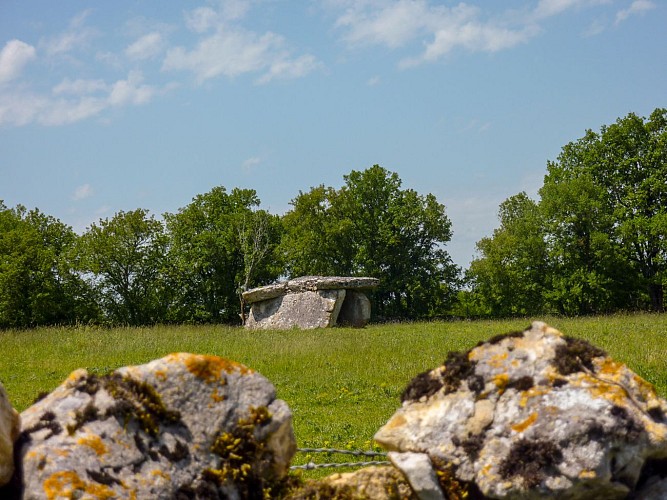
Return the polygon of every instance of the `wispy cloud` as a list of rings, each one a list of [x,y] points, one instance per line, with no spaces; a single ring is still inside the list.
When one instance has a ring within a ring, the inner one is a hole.
[[[152,58],[158,55],[162,52],[164,45],[164,41],[162,35],[158,32],[152,32],[142,36],[125,49],[125,55],[132,60],[143,60]]]
[[[94,193],[94,190],[90,184],[86,183],[76,188],[71,198],[75,201],[79,201],[88,198],[92,197]]]
[[[162,65],[163,71],[185,70],[193,73],[198,83],[220,76],[233,77],[249,73],[260,73],[255,83],[265,84],[275,79],[285,79],[302,77],[320,66],[316,58],[309,54],[294,57],[284,37],[272,32],[258,33],[231,22],[242,18],[248,10],[247,2],[231,2],[223,4],[218,11],[208,7],[198,8],[186,14],[186,24],[190,30],[197,34],[201,35],[195,47],[190,49],[180,46],[169,49]]]
[[[98,31],[96,29],[86,26],[85,22],[92,11],[88,9],[75,16],[70,22],[68,29],[58,35],[43,40],[42,44],[48,56],[52,56],[60,54],[66,54],[74,50],[87,47],[89,41],[98,35]]]
[[[126,78],[108,84],[101,80],[64,80],[53,88],[51,95],[42,95],[18,89],[0,94],[0,125],[5,124],[21,126],[34,122],[48,126],[66,125],[97,116],[106,109],[131,105],[142,105],[148,103],[157,95],[161,95],[171,90],[172,85],[166,85],[161,87],[145,84],[141,72],[131,71]]]
[[[7,42],[0,52],[0,84],[7,82],[16,78],[20,75],[25,65],[36,57],[36,51],[34,47],[17,39],[14,39]]]
[[[527,42],[542,32],[541,23],[552,17],[574,9],[580,9],[610,2],[607,0],[540,0],[533,9],[509,10],[496,14],[470,4],[461,2],[451,8],[428,0],[339,0],[332,3],[334,7],[342,10],[335,23],[335,27],[342,31],[342,40],[352,47],[378,45],[393,49],[408,47],[416,42],[421,42],[421,53],[399,60],[399,67],[404,68],[437,61],[456,50],[491,53],[509,49]]]
[[[252,170],[262,162],[261,158],[257,156],[255,156],[247,159],[243,162],[242,167],[244,171],[250,171]]]
[[[624,21],[631,16],[644,13],[655,8],[656,6],[653,1],[645,0],[634,0],[628,8],[618,11],[616,15],[616,19],[615,23],[619,24]]]

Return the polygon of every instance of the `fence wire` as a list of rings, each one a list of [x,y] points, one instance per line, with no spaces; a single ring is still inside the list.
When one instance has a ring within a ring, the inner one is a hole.
[[[291,466],[290,470],[312,470],[322,468],[353,467],[362,467],[376,465],[390,465],[390,461],[375,460],[371,461],[355,462],[318,463],[311,461],[306,464]],[[382,452],[355,450],[342,450],[330,448],[299,448],[296,452],[304,453],[339,454],[346,455],[372,457],[387,457],[386,453]]]

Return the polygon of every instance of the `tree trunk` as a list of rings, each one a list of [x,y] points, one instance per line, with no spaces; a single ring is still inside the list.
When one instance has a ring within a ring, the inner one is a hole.
[[[662,283],[650,283],[648,289],[651,302],[651,307],[653,311],[658,312],[664,312],[664,301],[663,303],[664,295],[664,291]]]

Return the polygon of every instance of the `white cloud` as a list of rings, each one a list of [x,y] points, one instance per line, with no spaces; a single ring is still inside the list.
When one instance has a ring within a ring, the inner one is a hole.
[[[303,76],[318,66],[314,56],[307,55],[291,59],[283,36],[268,32],[262,35],[239,28],[224,27],[219,29],[213,34],[201,40],[195,48],[189,51],[182,47],[177,47],[169,50],[163,64],[162,70],[188,70],[194,73],[199,83],[218,76],[236,77],[243,74],[267,70],[258,80],[259,83],[266,83],[277,77],[292,78]]]
[[[376,86],[380,84],[381,82],[381,78],[377,75],[372,77],[366,82],[368,86]]]
[[[142,60],[149,59],[156,56],[161,52],[164,45],[164,42],[161,34],[157,32],[152,32],[141,37],[125,49],[125,53],[127,57],[133,60]]]
[[[336,22],[336,26],[344,29],[343,40],[354,46],[365,44],[383,45],[392,49],[404,46],[420,38],[426,47],[419,56],[405,59],[400,63],[400,67],[409,67],[425,62],[435,61],[456,48],[462,48],[474,52],[480,51],[493,52],[509,48],[525,41],[536,33],[535,28],[522,26],[513,28],[496,20],[483,20],[481,11],[476,7],[463,3],[451,8],[439,5],[432,5],[426,0],[400,0],[396,2],[351,2]]]
[[[100,80],[65,80],[52,89],[52,96],[41,95],[19,90],[15,90],[0,94],[0,125],[5,124],[20,126],[35,122],[48,126],[66,125],[99,115],[106,109],[131,105],[142,105],[148,103],[154,96],[165,93],[172,89],[174,85],[167,85],[162,88],[144,84],[142,73],[133,71],[128,74],[127,78],[108,84]]]
[[[19,76],[26,64],[36,57],[35,47],[16,39],[8,41],[0,52],[0,84],[12,80]]]
[[[83,200],[84,199],[89,198],[94,194],[94,190],[91,185],[86,183],[76,188],[71,198],[75,201]]]
[[[169,49],[162,65],[162,71],[179,70],[192,71],[198,83],[220,76],[233,77],[249,73],[262,73],[255,81],[261,85],[276,79],[299,78],[309,73],[321,65],[312,54],[293,56],[284,37],[272,32],[260,33],[245,29],[236,22],[245,16],[250,6],[250,2],[241,0],[230,0],[219,4],[219,8],[201,7],[185,14],[187,28],[197,34],[202,35],[195,47],[191,49],[181,46]]]
[[[261,163],[261,158],[256,156],[255,157],[251,157],[244,161],[242,167],[244,171],[249,171]]]
[[[65,54],[79,48],[87,47],[89,41],[97,35],[97,30],[85,26],[85,20],[90,14],[92,10],[86,10],[81,13],[71,20],[69,27],[66,31],[52,38],[43,41],[46,53],[50,56]]]
[[[653,9],[657,6],[651,1],[647,0],[634,0],[628,8],[618,11],[616,15],[616,25],[624,21],[632,15],[641,14]]]
[[[128,104],[134,104],[136,105],[148,103],[156,93],[156,88],[152,86],[143,84],[143,77],[141,73],[137,71],[133,71],[128,74],[128,79],[118,81],[112,85],[108,100],[109,104],[113,106],[118,106]]]
[[[68,94],[73,95],[79,95],[90,94],[102,91],[106,91],[108,89],[108,85],[103,80],[97,79],[98,80],[83,79],[71,80],[67,78],[52,89],[54,95]]]

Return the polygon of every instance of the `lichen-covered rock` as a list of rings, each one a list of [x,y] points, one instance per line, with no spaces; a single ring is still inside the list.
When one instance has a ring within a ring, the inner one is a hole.
[[[396,469],[389,466],[373,466],[364,468],[354,472],[332,474],[322,479],[309,481],[299,488],[292,491],[286,495],[285,500],[308,500],[319,499],[356,500],[418,500],[404,476]]]
[[[243,297],[246,302],[250,304],[257,302],[279,297],[288,293],[298,293],[310,291],[327,290],[367,290],[372,289],[378,286],[379,282],[378,278],[362,277],[318,276],[303,276],[282,282],[252,289],[243,293]]]
[[[10,402],[4,386],[0,383],[0,486],[7,484],[10,480],[14,471],[14,464],[13,449],[15,440],[18,436],[20,419],[18,414],[12,406]]]
[[[446,494],[474,497],[523,499],[544,498],[580,499],[611,499],[643,494],[649,487],[659,492],[667,472],[667,401],[658,397],[653,387],[622,364],[611,359],[601,350],[579,339],[567,337],[543,323],[535,322],[530,329],[493,338],[466,353],[450,353],[443,366],[417,376],[403,392],[403,405],[374,438],[389,450],[428,454]]]
[[[106,376],[97,376],[78,369],[66,381],[45,398],[22,413],[22,427],[19,439],[23,470],[24,498],[263,498],[284,478],[296,447],[291,424],[291,413],[283,401],[276,399],[275,390],[268,380],[245,366],[214,356],[175,353],[144,365],[123,367]]]

